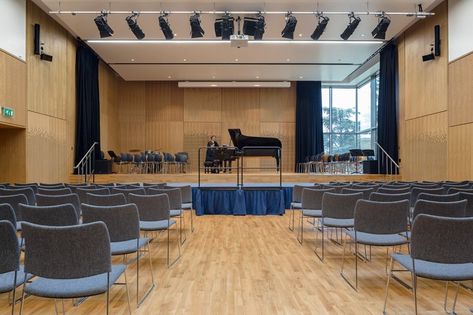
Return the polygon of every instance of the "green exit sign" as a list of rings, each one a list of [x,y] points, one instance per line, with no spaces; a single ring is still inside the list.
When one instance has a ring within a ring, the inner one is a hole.
[[[14,110],[11,108],[5,107],[1,107],[1,110],[2,116],[9,118],[15,117],[14,116]]]

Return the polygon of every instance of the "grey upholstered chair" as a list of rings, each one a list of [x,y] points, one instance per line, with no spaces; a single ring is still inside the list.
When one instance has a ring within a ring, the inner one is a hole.
[[[344,229],[353,228],[354,224],[354,212],[357,201],[363,198],[363,193],[348,194],[330,193],[324,193],[322,201],[321,235],[322,233],[321,242],[322,252],[321,256],[317,251],[317,239],[316,244],[315,252],[319,259],[323,261],[325,256],[325,250],[324,227],[339,229]]]
[[[294,185],[292,191],[292,198],[290,206],[291,214],[289,218],[289,230],[293,231],[294,230],[295,222],[295,209],[301,209],[302,193],[303,189],[305,188],[309,188],[309,187],[301,185]],[[292,227],[291,224],[291,220],[292,222]]]
[[[177,187],[181,190],[182,203],[181,207],[183,211],[190,211],[190,218],[191,232],[195,231],[194,230],[193,221],[193,217],[195,213],[195,209],[193,209],[192,187],[192,186],[190,185],[186,185]]]
[[[392,189],[402,189],[409,188],[410,190],[410,184],[384,184],[379,188]]]
[[[0,220],[5,221],[9,221],[14,226],[16,231],[17,221],[16,216],[14,211],[10,204],[0,204]]]
[[[411,188],[409,186],[401,188],[387,188],[383,186],[384,187],[380,187],[377,191],[378,193],[389,194],[399,194],[410,193]]]
[[[5,185],[5,187],[3,188],[12,189],[30,188],[31,188],[36,195],[36,193],[38,188],[38,184],[34,183],[30,183],[22,184],[16,183],[13,185]]]
[[[83,223],[100,222],[104,222],[108,228],[111,244],[111,255],[116,256],[118,255],[123,256],[123,262],[127,265],[131,264],[134,260],[130,261],[125,261],[128,254],[136,254],[137,300],[137,306],[139,307],[155,286],[151,257],[151,253],[149,249],[149,238],[144,237],[140,237],[140,224],[138,210],[136,204],[129,204],[114,206],[96,206],[83,204]],[[140,253],[147,252],[149,260],[149,266],[151,274],[151,285],[141,299],[139,296],[140,270]]]
[[[412,208],[415,204],[418,198],[418,195],[421,193],[435,194],[442,195],[444,194],[444,192],[443,188],[430,188],[416,187],[412,187],[411,190],[411,206]]]
[[[65,195],[72,194],[72,190],[69,188],[61,187],[63,188],[46,188],[38,187],[38,189],[37,194],[48,195]]]
[[[43,226],[24,222],[23,231],[26,246],[25,255],[25,278],[31,275],[35,276],[35,281],[23,285],[23,293],[21,301],[21,310],[23,310],[25,302],[25,294],[46,298],[59,299],[70,299],[93,296],[106,293],[106,313],[109,314],[110,290],[111,285],[116,283],[119,278],[125,272],[126,266],[122,264],[112,266],[111,257],[111,248],[109,234],[104,222],[94,222],[89,224],[61,227]],[[128,296],[128,286],[125,278],[126,291]],[[131,313],[130,305],[128,302],[129,312]]]
[[[393,276],[393,264],[396,262],[411,273],[415,308],[415,314],[418,314],[417,297],[417,277],[439,280],[447,282],[444,304],[444,310],[450,314],[455,314],[455,307],[458,291],[458,286],[461,281],[473,280],[473,218],[453,218],[443,217],[421,214],[414,221],[412,231],[410,254],[404,254],[396,253],[392,255],[391,262],[391,266],[387,282],[384,309],[384,313],[386,313],[386,309],[390,280]],[[457,282],[457,288],[451,312],[447,309],[448,286],[449,282]]]
[[[363,195],[363,199],[364,199],[368,200],[371,193],[376,191],[375,190],[374,188],[357,189],[351,188],[345,188],[343,189],[342,189],[341,193],[346,194],[362,193]]]
[[[22,220],[20,210],[20,204],[28,204],[28,202],[26,196],[22,194],[17,194],[19,195],[1,196],[0,197],[0,204],[9,204],[12,208],[14,210],[17,222],[16,227],[18,231],[21,230],[21,222]]]
[[[415,205],[413,211],[413,220],[420,214],[426,214],[438,216],[451,217],[464,217],[467,203],[467,200],[462,200],[449,202],[445,202],[422,200],[418,200]]]
[[[362,189],[360,190],[367,189],[373,189],[374,193],[375,192],[380,188],[380,185],[376,184],[362,183],[358,183],[360,184],[351,184],[353,185],[349,188],[356,189]]]
[[[23,266],[20,265],[20,252],[17,239],[15,226],[9,220],[0,220],[0,250],[1,254],[0,265],[0,293],[12,292],[13,294],[11,302],[12,308],[12,315],[15,314],[16,294],[16,288],[24,283],[24,281],[29,280],[32,276],[25,278]]]
[[[170,219],[170,209],[169,198],[167,194],[145,195],[147,196],[131,194],[129,196],[129,201],[137,206],[140,219],[140,229],[147,235],[146,233],[167,231],[167,262],[169,267],[175,263],[181,257],[180,246],[180,241],[177,239],[178,252],[178,256],[170,263],[170,228],[175,225],[177,221]]]
[[[459,201],[460,199],[460,195],[459,193],[440,195],[436,194],[424,193],[420,193],[418,196],[417,200],[421,200],[436,201],[442,202]]]
[[[473,217],[473,191],[472,193],[466,192],[460,192],[460,200],[467,200],[467,204],[465,210],[465,216],[469,217]]]
[[[22,223],[27,222],[41,225],[54,226],[62,226],[77,225],[79,221],[76,210],[72,204],[67,204],[48,206],[36,206],[26,205],[20,204],[20,212],[22,215]]]
[[[48,188],[53,189],[62,188],[60,187],[64,188],[65,186],[65,184],[63,183],[41,183],[40,182],[39,187],[44,188]]]
[[[334,189],[335,191],[335,193],[341,193],[342,189],[346,188],[350,188],[351,186],[351,184],[345,183],[347,184],[337,183],[333,183],[331,184],[321,184],[321,189]]]
[[[82,203],[86,203],[87,201],[87,193],[92,193],[96,195],[106,195],[110,194],[110,190],[107,188],[77,188],[76,191],[77,195],[78,194],[80,202]]]
[[[305,187],[302,191],[301,200],[299,227],[297,238],[300,244],[304,243],[303,242],[304,230],[304,218],[310,218],[314,219],[314,227],[315,225],[315,219],[321,218],[322,214],[322,201],[324,193],[331,192],[335,192],[335,189],[313,189]]]
[[[36,197],[38,206],[50,206],[67,204],[71,204],[74,208],[79,219],[81,215],[81,204],[77,193],[70,193],[70,194],[60,195],[45,195],[37,194]]]
[[[170,209],[170,218],[179,218],[179,236],[181,245],[185,242],[187,237],[185,232],[185,228],[184,213],[182,209],[182,194],[180,189],[168,186],[167,186],[162,189],[155,189],[153,188],[148,190],[148,195],[157,194],[167,194],[169,198]],[[183,236],[184,233],[184,238]]]
[[[462,192],[473,193],[473,189],[469,188],[471,189],[460,188],[454,187],[450,187],[447,192],[447,194],[453,194],[458,192]]]
[[[87,193],[86,195],[87,199],[86,203],[90,205],[101,206],[112,206],[125,205],[127,202],[124,194],[123,193],[104,195],[98,195],[91,193]]]
[[[388,194],[376,192],[374,192],[370,194],[370,196],[369,200],[383,202],[389,202],[405,200],[410,200],[410,192],[398,194]]]
[[[445,193],[448,193],[448,190],[452,188],[459,189],[471,189],[471,188],[470,184],[453,184],[445,183],[447,184],[443,184],[442,187],[444,189]]]
[[[146,193],[145,189],[141,187],[141,188],[136,187],[134,188],[128,188],[114,187],[110,189],[111,194],[115,194],[120,193],[124,194],[126,199],[127,199],[127,202],[129,202],[128,199],[129,194],[134,193],[132,194],[139,195],[146,195]]]
[[[391,202],[383,202],[363,200],[358,200],[355,208],[354,221],[354,229],[345,232],[354,243],[355,253],[355,286],[344,273],[345,253],[347,242],[346,238],[344,244],[341,271],[342,278],[353,288],[357,291],[358,285],[358,244],[370,246],[391,247],[408,244],[408,223],[406,219],[409,214],[409,199]]]
[[[35,198],[35,194],[32,188],[28,187],[21,187],[23,188],[7,189],[1,189],[0,187],[0,196],[9,196],[21,194],[24,195],[27,199],[27,203],[33,206],[36,202]]]

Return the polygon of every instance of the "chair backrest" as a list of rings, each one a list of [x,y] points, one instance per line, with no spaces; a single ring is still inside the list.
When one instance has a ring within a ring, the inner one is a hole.
[[[426,214],[438,216],[451,217],[461,217],[465,216],[465,211],[467,203],[467,200],[454,201],[450,202],[443,202],[423,200],[418,200],[415,204],[413,214],[413,219],[420,214]]]
[[[418,198],[418,196],[420,193],[439,194],[439,195],[444,194],[444,192],[443,188],[430,188],[416,187],[412,187],[411,190],[411,206],[415,206],[414,205]]]
[[[410,193],[411,190],[409,186],[408,187],[398,188],[387,188],[383,186],[384,187],[380,187],[377,191],[378,193],[389,194],[399,194]]]
[[[182,203],[181,190],[177,188],[167,189],[155,189],[151,188],[153,189],[149,189],[149,195],[156,194],[167,194],[169,198],[170,209],[173,210],[181,210],[182,206]]]
[[[10,221],[6,220],[0,220],[0,251],[1,255],[0,264],[0,274],[17,270],[19,269],[19,263],[20,253],[18,244],[18,240],[16,234],[16,228]]]
[[[125,195],[125,197],[127,200],[128,202],[128,197],[130,193],[141,195],[146,195],[146,192],[144,188],[120,188],[115,187],[110,189],[110,192],[113,194],[121,193]]]
[[[301,205],[302,209],[309,210],[321,210],[322,208],[322,201],[324,193],[329,192],[335,192],[335,189],[314,189],[306,187],[302,190],[302,192]]]
[[[27,198],[27,203],[33,205],[36,203],[35,197],[35,193],[31,187],[21,187],[23,188],[7,189],[1,189],[0,187],[0,196],[8,196],[22,194]]]
[[[342,189],[346,188],[350,188],[352,186],[349,184],[323,184],[321,185],[322,189],[334,189],[335,191],[335,193],[341,193]]]
[[[17,221],[21,221],[22,220],[20,210],[20,204],[28,204],[28,201],[25,195],[21,194],[16,194],[18,195],[0,196],[0,204],[8,204],[11,206],[15,213]]]
[[[138,207],[139,216],[141,221],[152,221],[169,220],[170,216],[170,207],[169,198],[167,194],[142,195],[129,194],[129,202],[134,204]]]
[[[26,273],[42,277],[54,279],[76,279],[111,272],[111,251],[109,234],[105,223],[101,222],[95,222],[93,223],[63,227],[44,226],[28,223],[23,224],[23,236],[25,240],[25,255],[24,268]]]
[[[127,202],[124,194],[122,193],[116,194],[102,195],[98,195],[91,193],[86,193],[87,199],[86,203],[90,205],[101,206],[112,206],[125,205]]]
[[[398,194],[388,194],[376,192],[374,192],[370,194],[370,196],[369,200],[383,202],[391,202],[405,200],[410,200],[410,192]]]
[[[72,193],[72,190],[69,188],[64,188],[66,187],[60,188],[54,188],[56,189],[38,187],[38,189],[37,194],[48,195],[67,195]]]
[[[103,184],[98,184],[97,187],[104,188],[108,188],[117,186],[114,184],[116,183],[101,183]]]
[[[446,194],[450,188],[461,189],[471,189],[471,188],[470,184],[453,184],[445,183],[447,184],[443,184],[442,187],[444,190]]]
[[[134,204],[129,204],[114,206],[96,206],[87,204],[83,204],[83,222],[86,223],[97,222],[101,221],[105,223],[109,233],[110,241],[115,242],[126,241],[140,238],[140,233],[139,216],[137,206]]]
[[[460,195],[459,193],[442,195],[425,193],[420,193],[418,196],[417,200],[422,200],[437,201],[442,202],[459,201],[460,199]]]
[[[65,186],[69,188],[70,188],[73,193],[77,193],[77,189],[84,188],[91,188],[96,186],[90,186],[87,184],[69,184]]]
[[[458,192],[462,192],[473,193],[473,189],[460,188],[454,187],[452,187],[447,190],[448,195],[449,194],[453,194]]]
[[[143,185],[142,183],[143,187],[154,187],[158,186],[159,187],[163,187],[167,185],[167,183],[143,183]]]
[[[452,218],[421,214],[414,221],[412,229],[411,242],[411,257],[414,259],[425,260],[431,262],[450,264],[471,263],[473,260],[473,218]]]
[[[409,200],[405,200],[389,202],[383,202],[364,200],[358,200],[355,208],[354,225],[355,230],[361,232],[377,234],[395,234],[405,232],[408,230],[408,223],[406,219],[409,214]]]
[[[181,191],[182,203],[192,203],[193,198],[192,197],[192,186],[190,185],[186,185],[178,187]]]
[[[15,212],[10,204],[0,204],[0,220],[7,221],[11,222],[12,224],[15,228],[16,230],[17,222]]]
[[[15,183],[17,184],[11,185],[4,185],[5,187],[3,188],[12,189],[30,188],[31,188],[35,194],[37,192],[38,184],[34,183],[20,184]]]
[[[422,188],[429,189],[442,188],[440,184],[434,183],[422,183],[416,182],[418,183],[411,183],[411,189],[414,188]]]
[[[60,187],[64,188],[65,186],[65,184],[63,183],[41,183],[40,182],[39,187],[46,188],[62,188]]]
[[[78,195],[81,202],[82,203],[86,203],[87,201],[87,193],[92,193],[98,195],[106,195],[110,194],[110,190],[107,188],[78,188],[77,187],[76,192]]]
[[[360,183],[358,184],[352,184],[351,188],[354,189],[373,189],[374,192],[376,192],[380,186],[381,185],[365,183]]]
[[[44,195],[38,194],[36,195],[37,201],[37,205],[40,206],[51,206],[58,205],[71,204],[74,208],[76,212],[78,218],[80,218],[81,212],[81,204],[77,193],[71,193],[70,194],[60,195]]]
[[[345,189],[342,189],[341,193],[345,194],[362,193],[363,195],[363,199],[364,199],[368,200],[371,193],[375,191],[373,188],[359,189],[347,188],[343,188]]]
[[[467,200],[467,204],[465,210],[465,216],[469,217],[473,217],[473,191],[472,193],[468,192],[460,192],[460,200]]]
[[[68,204],[49,206],[38,206],[26,205],[20,204],[20,212],[22,216],[22,221],[41,225],[54,226],[60,226],[77,225],[79,221],[76,211],[72,204]]]
[[[384,184],[379,188],[393,189],[397,189],[410,188],[410,185],[408,184],[397,184],[391,183],[393,184]]]
[[[292,191],[292,202],[297,202],[297,203],[302,201],[302,192],[304,188],[307,188],[307,186],[298,185],[294,185]]]
[[[348,194],[330,193],[324,193],[322,203],[322,213],[323,217],[333,218],[340,219],[350,219],[354,218],[354,211],[356,204],[357,200],[363,199],[363,193]]]

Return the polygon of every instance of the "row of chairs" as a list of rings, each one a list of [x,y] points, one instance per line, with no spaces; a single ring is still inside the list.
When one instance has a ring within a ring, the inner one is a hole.
[[[174,154],[166,152],[162,153],[156,152],[142,152],[137,154],[125,153],[121,153],[117,155],[111,151],[109,153],[121,173],[134,173],[145,174],[168,173],[185,173],[189,162],[189,157],[187,152],[178,152]]]
[[[315,155],[306,157],[305,162],[297,164],[297,173],[318,173],[341,174],[349,174],[358,171],[359,166],[359,162],[356,157],[352,157],[348,151],[347,153],[330,155],[328,154],[322,153]]]
[[[448,282],[454,282],[458,288],[460,282],[473,279],[473,193],[470,189],[472,183],[441,183],[347,183],[338,183],[310,186],[295,186],[293,191],[292,216],[289,223],[289,228],[294,231],[294,209],[299,209],[300,213],[299,229],[297,239],[303,244],[304,219],[310,219],[315,232],[316,244],[314,251],[322,262],[325,257],[325,233],[327,229],[345,231],[346,237],[341,236],[343,249],[341,268],[341,276],[353,289],[358,290],[358,260],[370,261],[366,253],[366,246],[392,247],[390,268],[386,288],[384,311],[386,311],[389,284],[392,278],[401,281],[393,275],[397,270],[392,267],[396,263],[412,274],[412,288],[415,300],[415,311],[417,315],[417,277],[448,281],[444,308],[447,312]],[[355,274],[355,283],[347,278],[345,265],[347,257],[346,251],[348,242],[354,244]],[[393,249],[408,246],[408,254]],[[458,291],[457,289],[451,312],[454,312]],[[360,252],[359,245],[365,246],[365,255]],[[322,236],[319,244],[319,232]]]
[[[126,274],[126,267],[132,262],[136,261],[137,275],[137,307],[143,302],[155,286],[150,250],[151,234],[167,232],[167,262],[169,268],[181,257],[181,245],[187,240],[182,237],[185,210],[191,210],[191,231],[193,231],[192,216],[192,192],[190,186],[172,187],[164,185],[120,185],[88,186],[64,185],[60,184],[64,187],[45,188],[34,184],[27,187],[19,185],[0,188],[0,247],[3,253],[7,253],[6,258],[0,262],[0,292],[13,292],[13,301],[18,286],[23,285],[20,314],[23,308],[25,294],[58,299],[77,298],[107,293],[107,314],[109,310],[109,289],[112,284],[122,284],[126,285],[128,306],[131,313]],[[140,258],[143,253],[148,253],[152,284],[140,298],[139,291]],[[177,241],[178,256],[170,262],[170,229],[177,225],[176,218],[180,220]],[[123,256],[122,264],[112,264],[110,259],[115,256]],[[20,248],[25,254],[25,266],[20,265]],[[37,193],[29,200],[22,192],[31,193],[36,188]],[[136,253],[136,259],[127,262],[126,256]],[[126,278],[124,283],[117,282],[122,275]],[[12,313],[16,305],[12,302]],[[17,239],[17,231],[22,236]],[[9,194],[12,190],[18,194]]]

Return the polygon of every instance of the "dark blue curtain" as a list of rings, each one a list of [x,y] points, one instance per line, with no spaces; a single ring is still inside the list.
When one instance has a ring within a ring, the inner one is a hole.
[[[87,152],[94,142],[100,142],[100,115],[99,92],[98,67],[99,60],[95,53],[84,43],[79,42],[76,54],[76,104],[77,108],[76,123],[76,139],[75,162],[78,163]],[[95,148],[96,160],[100,155],[100,145]]]
[[[398,93],[397,86],[397,48],[396,44],[393,40],[383,48],[380,53],[380,63],[378,111],[378,144],[392,157],[394,161],[398,162],[398,141],[397,118],[397,97]],[[381,167],[380,172],[385,172],[386,168],[386,165],[380,165]]]
[[[317,81],[301,81],[297,83],[296,121],[296,163],[300,163],[305,162],[306,158],[323,152],[323,133],[322,110],[322,105],[321,82]]]

